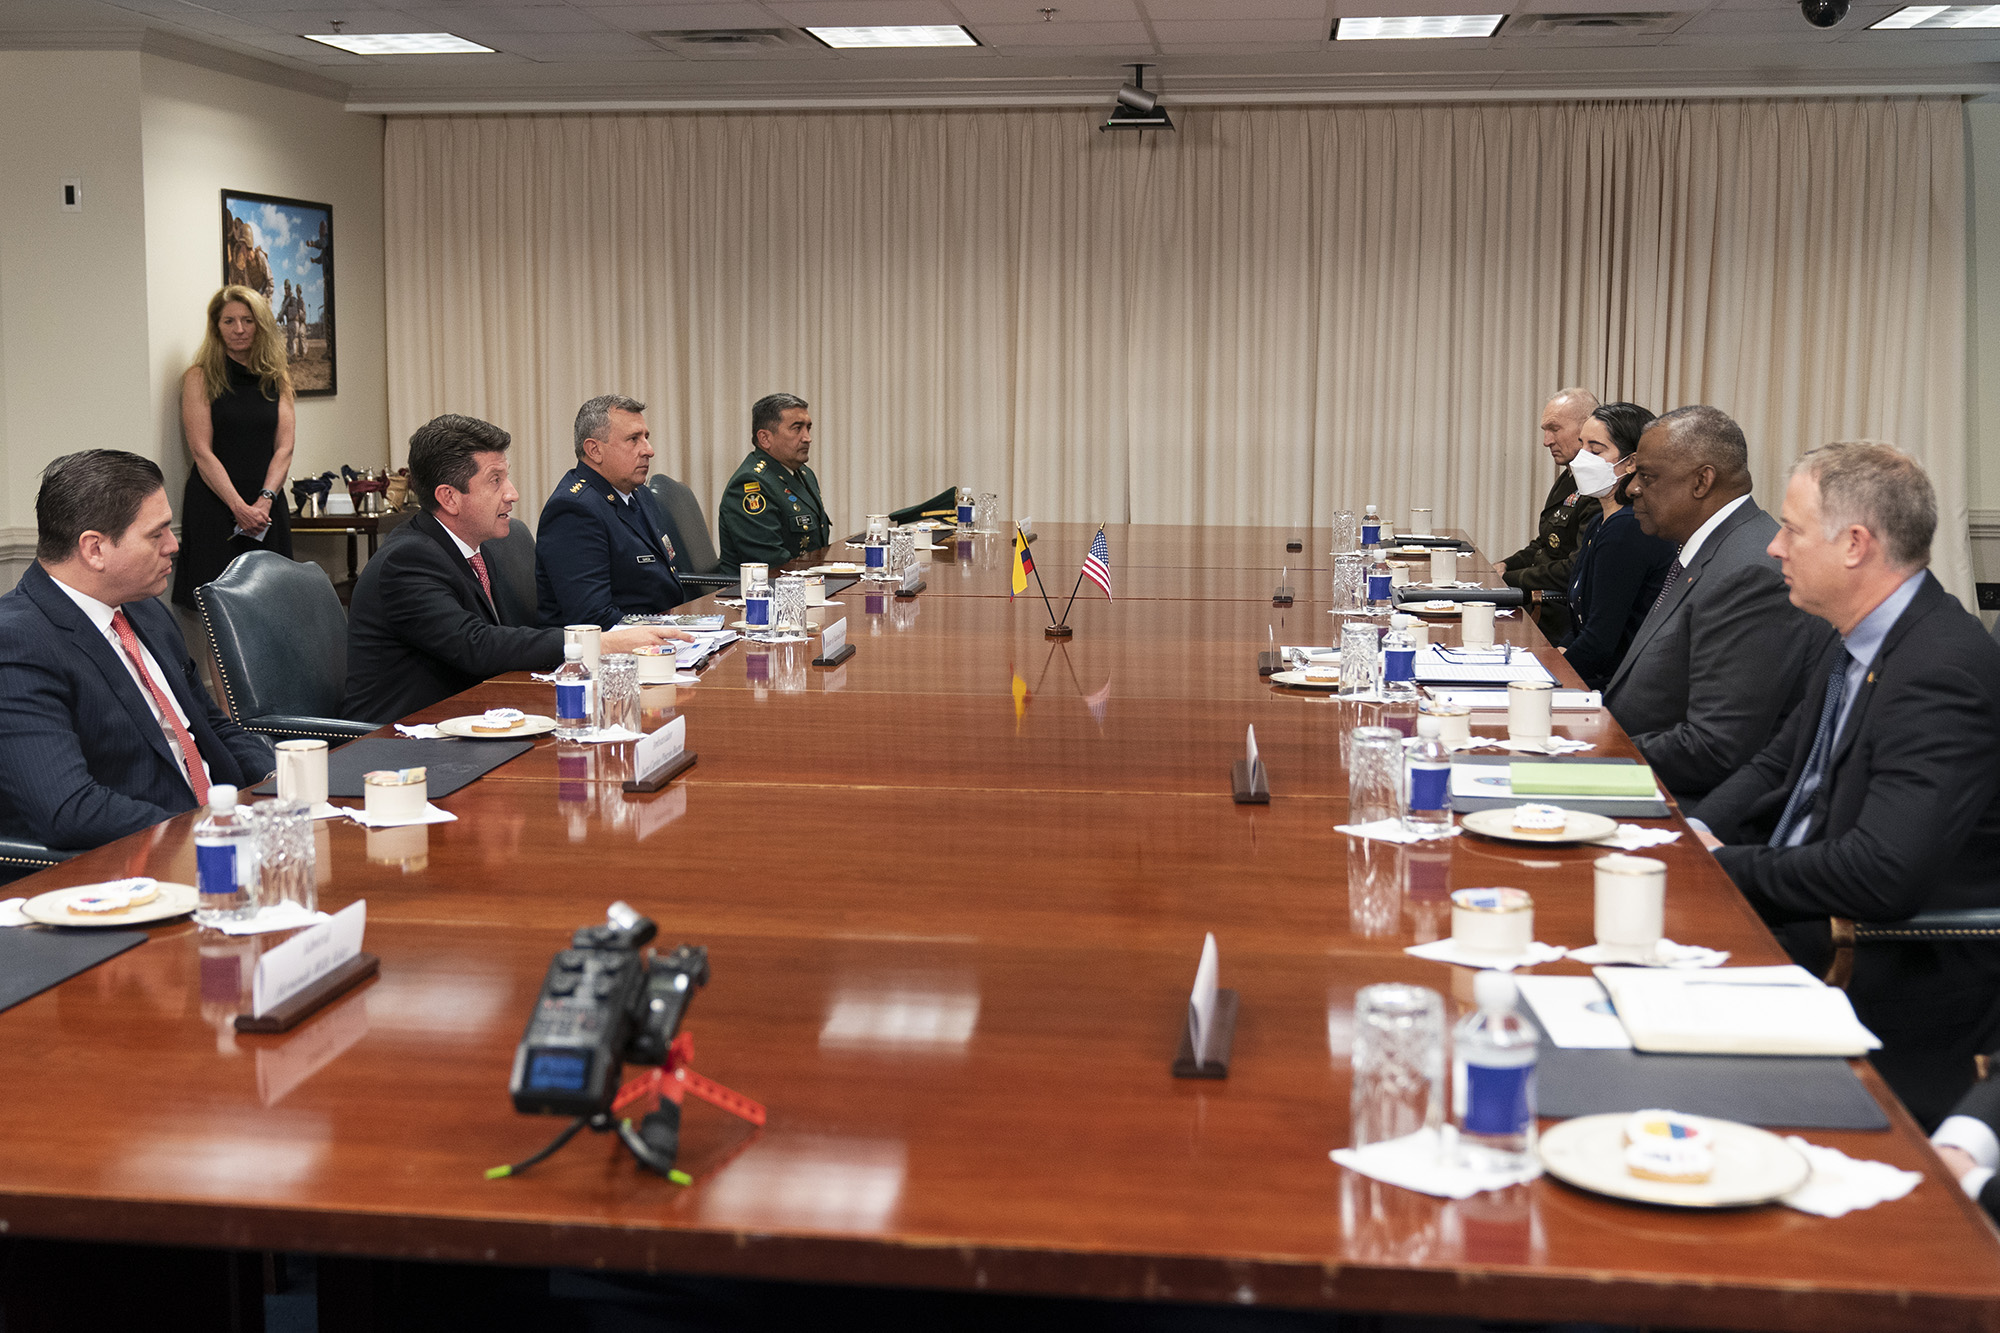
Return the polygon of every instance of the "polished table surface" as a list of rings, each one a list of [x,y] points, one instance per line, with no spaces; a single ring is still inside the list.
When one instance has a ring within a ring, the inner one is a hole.
[[[1333,831],[1347,810],[1341,735],[1382,710],[1276,689],[1254,674],[1259,647],[1331,638],[1326,606],[1195,595],[1078,602],[1073,642],[1044,640],[1045,613],[1005,598],[1006,564],[972,561],[959,594],[870,607],[859,587],[840,597],[859,653],[840,669],[811,668],[800,646],[730,648],[693,688],[647,690],[647,727],[683,714],[699,764],[659,794],[626,795],[630,750],[549,741],[440,802],[458,821],[405,831],[322,826],[322,906],[365,898],[381,977],[287,1035],[237,1036],[229,1026],[267,937],[233,939],[177,923],[146,944],[0,1015],[0,1220],[10,1233],[524,1264],[558,1264],[1133,1298],[1780,1330],[2000,1328],[2000,1241],[1865,1065],[1894,1122],[1885,1134],[1812,1132],[1811,1140],[1926,1173],[1908,1198],[1832,1221],[1776,1207],[1704,1214],[1632,1207],[1544,1181],[1455,1203],[1368,1182],[1327,1160],[1348,1139],[1349,1017],[1358,986],[1398,978],[1438,988],[1462,1012],[1472,974],[1407,957],[1402,947],[1447,933],[1449,889],[1511,883],[1536,894],[1538,938],[1564,946],[1591,941],[1591,849],[1525,849],[1464,836],[1441,848],[1356,843]],[[761,1132],[690,1101],[682,1160],[697,1182],[685,1191],[640,1171],[607,1137],[585,1136],[523,1177],[488,1183],[482,1170],[538,1148],[562,1122],[514,1114],[504,1091],[512,1053],[550,955],[619,896],[660,921],[663,941],[708,945],[714,978],[689,1011],[699,1069],[770,1106]],[[1709,857],[1687,838],[1655,852],[1670,865],[1667,934],[1732,951],[1736,963],[1782,961],[1773,942]],[[1175,1081],[1167,1072],[1204,930],[1244,1005],[1227,1081]],[[191,814],[22,882],[19,893],[133,872],[192,879]],[[1228,552],[1246,570],[1289,535],[1278,529],[1168,533],[1113,530],[1114,588],[1186,549]],[[1275,791],[1270,807],[1235,807],[1226,776],[1254,723]],[[547,708],[547,685],[502,678],[416,716],[429,722],[498,703]],[[1607,715],[1558,714],[1558,724],[1613,756],[1632,751]],[[1518,614],[1501,633],[1567,670]]]

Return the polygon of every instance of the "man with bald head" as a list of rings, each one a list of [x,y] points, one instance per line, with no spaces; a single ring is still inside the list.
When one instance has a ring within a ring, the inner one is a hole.
[[[1766,551],[1779,526],[1752,498],[1747,443],[1739,425],[1713,406],[1680,407],[1658,418],[1641,436],[1627,492],[1642,529],[1679,547],[1666,582],[1604,693],[1605,701],[1664,787],[1686,806],[1704,796],[1761,751],[1803,696],[1808,664],[1818,659],[1832,635],[1830,626],[1792,605],[1777,560]]]
[[[1566,594],[1584,528],[1597,507],[1579,494],[1568,466],[1581,448],[1581,426],[1600,405],[1596,395],[1578,387],[1560,390],[1543,408],[1541,419],[1542,444],[1559,468],[1541,511],[1536,539],[1494,566],[1506,583],[1531,595],[1552,591]],[[1551,639],[1560,642],[1569,634],[1570,620],[1565,604],[1537,608],[1537,620]]]

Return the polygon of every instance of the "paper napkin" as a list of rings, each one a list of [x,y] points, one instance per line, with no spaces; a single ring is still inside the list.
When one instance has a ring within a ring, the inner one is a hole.
[[[1700,946],[1684,945],[1662,938],[1652,959],[1636,960],[1618,950],[1608,950],[1596,945],[1566,951],[1570,959],[1588,965],[1623,965],[1681,969],[1719,967],[1731,957],[1730,953]]]
[[[1669,844],[1678,840],[1681,835],[1679,831],[1662,829],[1650,829],[1633,823],[1620,823],[1613,834],[1595,841],[1595,845],[1606,846],[1625,851],[1634,851]]]
[[[1449,937],[1428,943],[1407,947],[1403,952],[1423,959],[1473,968],[1510,971],[1517,967],[1532,966],[1557,960],[1566,956],[1563,948],[1533,941],[1521,954],[1509,956],[1489,954],[1465,949]]]
[[[250,918],[217,923],[212,928],[229,935],[242,936],[296,929],[330,919],[327,913],[307,910],[298,903],[288,901],[264,906]]]
[[[342,808],[342,813],[355,822],[375,829],[454,822],[458,819],[457,815],[427,802],[424,812],[413,818],[397,818],[370,815],[361,807]]]
[[[1436,833],[1413,833],[1407,830],[1400,819],[1389,818],[1356,825],[1337,825],[1335,831],[1356,837],[1393,843],[1406,844],[1437,840],[1457,835],[1461,832],[1456,826]]]
[[[1813,1170],[1806,1183],[1781,1200],[1789,1207],[1830,1219],[1904,1197],[1923,1179],[1921,1173],[1899,1169],[1885,1163],[1851,1158],[1834,1148],[1812,1144],[1794,1135],[1784,1140],[1806,1157]]]
[[[1511,1173],[1476,1170],[1463,1164],[1455,1149],[1455,1134],[1425,1129],[1403,1137],[1354,1148],[1335,1149],[1329,1155],[1333,1161],[1371,1179],[1429,1195],[1457,1199],[1530,1181],[1543,1174],[1538,1161]]]

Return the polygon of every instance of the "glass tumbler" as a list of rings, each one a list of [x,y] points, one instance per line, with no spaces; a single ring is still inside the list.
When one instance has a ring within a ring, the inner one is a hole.
[[[806,589],[804,580],[800,575],[782,574],[774,580],[772,595],[773,631],[786,634],[803,632],[806,625]]]
[[[898,527],[892,532],[888,557],[888,574],[899,581],[915,560],[915,533],[910,527]]]
[[[975,533],[993,533],[998,531],[998,513],[997,494],[992,492],[981,492],[978,498],[976,513]]]
[[[1332,544],[1330,553],[1336,556],[1352,552],[1358,552],[1358,532],[1354,512],[1347,510],[1342,510],[1335,513],[1332,520]]]
[[[602,656],[597,680],[598,727],[602,729],[621,727],[633,733],[642,733],[640,684],[637,657],[627,652]]]
[[[314,823],[310,807],[300,801],[275,798],[256,802],[250,809],[255,836],[259,884],[256,899],[260,908],[290,901],[309,911],[316,910],[317,878],[315,871]]]
[[[1365,577],[1362,556],[1358,552],[1335,554],[1332,589],[1332,608],[1337,611],[1357,610],[1362,606]]]
[[[1404,804],[1402,787],[1404,771],[1403,736],[1392,727],[1356,727],[1351,734],[1352,747],[1349,774],[1349,824],[1363,824],[1385,819],[1401,820]]]
[[[1443,997],[1431,989],[1398,982],[1366,986],[1356,993],[1352,1034],[1351,1128],[1353,1145],[1358,1147],[1441,1126],[1443,1115],[1445,1036]]]
[[[1380,631],[1375,623],[1358,619],[1343,622],[1341,633],[1341,674],[1338,692],[1340,696],[1375,694],[1380,686]]]

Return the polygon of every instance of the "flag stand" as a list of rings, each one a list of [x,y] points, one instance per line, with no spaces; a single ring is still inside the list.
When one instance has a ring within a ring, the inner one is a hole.
[[[1067,639],[1073,636],[1073,628],[1064,624],[1053,624],[1045,627],[1045,637],[1052,640],[1061,639]]]

